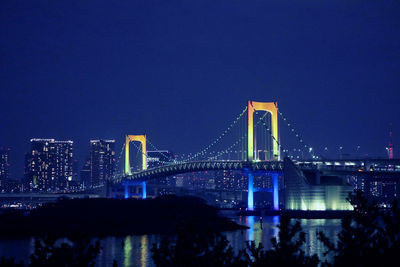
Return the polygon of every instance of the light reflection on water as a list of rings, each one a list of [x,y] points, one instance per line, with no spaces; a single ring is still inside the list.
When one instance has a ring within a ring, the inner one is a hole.
[[[250,227],[248,230],[231,232],[226,232],[225,234],[232,245],[236,251],[246,248],[246,241],[255,241],[256,244],[262,243],[264,247],[268,249],[271,248],[271,238],[276,237],[279,231],[278,227],[279,221],[279,216],[260,217],[256,216],[241,216],[237,218],[232,217],[238,224],[246,225]]]
[[[127,236],[125,239],[124,246],[124,266],[130,266],[131,264],[132,245],[131,242],[131,236]]]
[[[158,243],[162,237],[155,235],[144,235],[140,236],[110,237],[106,238],[101,241],[102,250],[97,261],[97,266],[111,266],[114,259],[118,262],[118,266],[140,266],[145,267],[154,265],[151,258],[151,248],[154,243]],[[254,240],[257,245],[260,241],[266,249],[271,249],[271,237],[277,237],[278,233],[279,216],[260,217],[256,216],[243,216],[239,217],[235,216],[230,217],[240,224],[247,225],[251,229],[224,233],[232,246],[237,251],[246,247],[246,240]],[[304,248],[306,254],[310,255],[316,253],[321,257],[325,249],[317,239],[316,233],[321,230],[332,240],[337,242],[337,235],[340,230],[340,220],[334,219],[301,219],[300,221],[304,232],[306,233],[306,244]],[[29,259],[29,255],[33,252],[34,242],[33,238],[23,240],[0,240],[0,256],[12,257],[27,262]]]
[[[143,235],[141,239],[141,266],[144,267],[146,266],[148,254],[148,250],[149,250],[147,242],[148,242],[148,239],[146,235]]]

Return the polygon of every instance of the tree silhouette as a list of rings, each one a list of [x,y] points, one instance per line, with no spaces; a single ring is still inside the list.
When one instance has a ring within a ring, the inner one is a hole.
[[[376,203],[370,200],[366,199],[361,191],[356,191],[348,196],[348,201],[353,205],[354,209],[351,215],[342,220],[342,229],[338,236],[338,240],[337,244],[332,243],[322,232],[318,232],[318,237],[327,248],[325,255],[331,255],[333,259],[332,262],[325,261],[322,265],[329,266],[376,266],[380,265],[385,266],[397,266],[398,254],[400,251],[400,214],[396,200],[390,209],[380,209]]]
[[[77,267],[95,266],[95,261],[100,251],[100,241],[91,241],[90,239],[83,236],[78,236],[76,235],[69,238],[58,244],[57,243],[57,238],[49,236],[42,238],[37,238],[35,241],[35,247],[34,252],[30,257],[30,262],[27,266],[23,261],[17,263],[12,259],[0,258],[0,266],[15,267],[20,267],[24,266],[37,267],[49,266],[66,267],[72,266]]]
[[[23,267],[25,266],[23,261],[17,262],[15,262],[15,259],[13,257],[9,258],[5,258],[4,256],[0,258],[0,266],[9,267]]]
[[[225,236],[208,229],[199,229],[194,222],[179,226],[177,237],[175,239],[164,237],[159,244],[154,244],[151,250],[153,254],[152,257],[156,265],[164,267],[175,266],[228,266],[247,266],[244,258],[241,253],[235,256],[233,250]]]
[[[264,266],[316,266],[320,263],[317,255],[310,256],[306,256],[302,247],[305,242],[305,234],[302,230],[299,221],[292,224],[288,215],[283,215],[279,226],[279,240],[272,237],[272,249],[265,251],[261,242],[257,247],[254,241],[247,243],[247,248],[235,254],[226,237],[220,234],[211,232],[199,232],[191,226],[186,226],[181,229],[175,240],[163,238],[159,244],[153,244],[152,250],[154,263],[158,266]]]
[[[271,250],[264,250],[261,242],[257,247],[254,241],[253,241],[247,245],[247,250],[251,253],[247,255],[248,266],[318,266],[320,261],[317,255],[310,256],[306,256],[304,251],[302,248],[305,242],[305,233],[303,232],[299,220],[292,224],[290,218],[287,214],[283,214],[280,219],[278,239],[275,237],[271,238],[272,246]]]
[[[94,266],[96,257],[97,257],[100,251],[100,243],[98,240],[91,243],[90,239],[82,236],[74,236],[58,245],[56,244],[57,238],[50,237],[46,237],[42,239],[35,239],[35,249],[30,258],[30,262],[29,266],[33,267],[46,266]]]

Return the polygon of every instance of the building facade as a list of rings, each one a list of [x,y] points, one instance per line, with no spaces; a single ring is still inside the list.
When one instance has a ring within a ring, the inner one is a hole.
[[[9,159],[11,149],[10,148],[6,148],[0,147],[0,189],[4,190],[5,189],[6,189],[10,176],[10,171],[9,173],[10,168],[10,164]]]
[[[115,169],[115,140],[90,140],[90,154],[81,171],[81,180],[85,185],[85,187],[95,187],[99,186],[104,185],[106,181],[112,179]]]
[[[31,147],[30,151],[26,154],[25,163],[25,179],[29,186],[30,190],[44,192],[61,192],[69,190],[69,184],[73,178],[73,141],[57,141],[53,139],[37,139],[30,139]]]

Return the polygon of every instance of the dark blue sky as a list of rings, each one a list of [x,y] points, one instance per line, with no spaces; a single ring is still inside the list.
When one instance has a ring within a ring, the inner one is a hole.
[[[45,137],[74,140],[79,160],[86,156],[89,138],[114,138],[122,145],[124,134],[146,133],[152,141],[160,147],[183,153],[199,150],[223,130],[244,107],[249,99],[260,101],[278,101],[280,109],[294,124],[305,140],[318,150],[328,146],[333,151],[342,145],[349,154],[359,144],[363,153],[383,157],[388,140],[389,123],[393,123],[395,150],[400,141],[400,1],[390,1],[195,1],[9,1],[0,1],[0,145],[13,147],[13,176],[21,177],[23,170],[23,155],[29,148],[29,139],[33,137]]]

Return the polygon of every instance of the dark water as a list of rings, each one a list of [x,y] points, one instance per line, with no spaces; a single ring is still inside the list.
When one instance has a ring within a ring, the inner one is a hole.
[[[153,244],[159,242],[161,236],[153,235],[144,235],[140,236],[109,237],[102,240],[102,251],[97,261],[97,266],[111,266],[114,259],[118,261],[118,266],[154,266],[151,258],[151,254],[150,250]],[[270,239],[278,234],[279,216],[275,216],[263,217],[261,222],[260,217],[251,216],[243,217],[238,217],[228,213],[226,215],[241,224],[249,226],[249,230],[231,232],[225,233],[229,241],[236,251],[245,247],[246,240],[253,240],[257,243],[262,242],[265,248],[270,248],[271,244]],[[316,231],[323,231],[332,240],[336,241],[336,236],[340,229],[340,220],[334,219],[302,219],[300,221],[307,238],[305,248],[306,254],[318,254],[320,257],[324,251],[322,244],[316,239]],[[29,259],[29,255],[33,252],[34,239],[25,239],[23,240],[0,240],[0,256],[13,257],[19,260],[25,260],[26,263]]]

